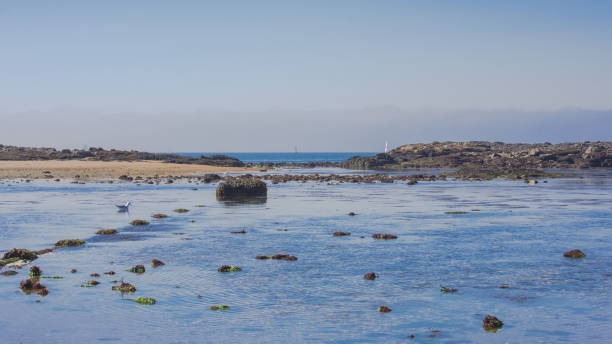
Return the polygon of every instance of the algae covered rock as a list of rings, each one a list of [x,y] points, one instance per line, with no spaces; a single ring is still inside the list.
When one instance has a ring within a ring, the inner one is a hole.
[[[235,266],[223,265],[216,270],[219,272],[236,272],[241,271],[243,270],[239,267]]]
[[[0,261],[0,267],[5,265],[19,260],[32,261],[39,257],[33,252],[26,249],[17,249],[15,248],[10,251],[5,253]]]
[[[189,210],[184,208],[178,208],[174,210],[174,212],[179,213],[185,213],[189,212]]]
[[[58,247],[75,247],[80,246],[85,244],[85,242],[83,240],[79,239],[64,239],[57,242],[56,242],[55,246]]]
[[[494,332],[503,327],[503,322],[496,317],[495,316],[487,315],[482,321],[484,329],[489,332]]]
[[[373,233],[372,238],[377,239],[388,240],[393,239],[397,239],[397,236],[392,234],[374,234]]]
[[[112,235],[117,233],[119,232],[115,229],[102,229],[98,231],[95,233],[98,235]]]
[[[563,256],[567,258],[575,258],[573,259],[585,258],[586,256],[583,252],[577,249],[575,249],[570,251],[564,252]]]
[[[136,226],[140,226],[147,225],[151,224],[149,222],[145,220],[141,220],[137,219],[130,222],[131,225]]]
[[[160,213],[159,213],[152,215],[153,218],[158,219],[167,218],[168,216],[168,215]]]
[[[349,232],[338,231],[333,233],[333,236],[347,236],[351,234],[350,232]]]
[[[153,305],[157,302],[156,301],[154,298],[144,297],[137,297],[139,298],[135,298],[133,301],[138,303],[142,305]]]
[[[270,259],[279,260],[292,261],[296,261],[297,259],[297,257],[291,255],[285,254],[278,254],[274,255],[266,256],[264,255],[256,256],[256,259],[263,260]]]
[[[0,272],[0,275],[8,276],[12,276],[17,274],[19,272],[12,270],[5,270],[7,271]]]
[[[21,281],[20,284],[20,289],[26,293],[37,292],[43,289],[45,289],[45,286],[40,283],[37,279],[26,279],[28,280]]]
[[[209,309],[214,310],[228,310],[230,307],[226,305],[214,305],[209,307],[211,308]]]
[[[32,277],[40,277],[42,273],[42,270],[37,266],[32,266],[29,271],[29,276]]]
[[[263,180],[253,177],[230,177],[227,178],[217,186],[216,193],[217,200],[230,200],[234,198],[251,197],[267,197],[267,185]]]
[[[369,280],[376,280],[374,279],[378,276],[373,272],[369,272],[364,275],[364,279]]]
[[[380,306],[378,309],[379,312],[384,313],[390,312],[392,309],[388,307],[383,305],[384,306]]]
[[[136,273],[140,274],[145,272],[145,268],[144,265],[137,265],[127,270],[129,272]]]
[[[136,291],[136,290],[135,286],[131,284],[126,282],[122,282],[120,285],[116,286],[112,286],[112,290],[117,291],[119,291],[123,293],[132,293]]]
[[[440,292],[443,293],[454,293],[458,290],[457,289],[449,287],[441,286],[440,288]]]

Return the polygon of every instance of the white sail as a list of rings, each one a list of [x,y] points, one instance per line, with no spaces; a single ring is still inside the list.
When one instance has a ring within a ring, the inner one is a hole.
[[[389,148],[388,143],[389,142],[385,141],[385,151],[383,152],[388,153]]]

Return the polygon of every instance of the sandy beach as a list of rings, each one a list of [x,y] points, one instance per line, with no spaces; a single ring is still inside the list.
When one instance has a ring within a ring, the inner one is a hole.
[[[29,179],[58,178],[62,179],[73,178],[77,175],[90,179],[115,179],[122,175],[127,175],[133,177],[140,176],[144,177],[153,176],[186,176],[198,173],[214,173],[252,171],[257,169],[240,167],[227,167],[191,164],[175,164],[156,161],[138,161],[134,162],[112,161],[63,160],[48,160],[46,161],[0,161],[0,179],[28,178]]]

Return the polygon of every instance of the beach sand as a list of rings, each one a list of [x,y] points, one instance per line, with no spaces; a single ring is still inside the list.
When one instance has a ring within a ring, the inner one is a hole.
[[[26,178],[31,179],[54,178],[64,179],[73,178],[77,175],[89,179],[115,179],[122,175],[147,177],[160,176],[188,176],[198,173],[248,172],[258,170],[254,168],[233,167],[187,164],[177,164],[154,161],[137,161],[133,162],[117,161],[59,160],[48,160],[46,161],[0,161],[0,179]],[[47,171],[51,173],[43,173]]]

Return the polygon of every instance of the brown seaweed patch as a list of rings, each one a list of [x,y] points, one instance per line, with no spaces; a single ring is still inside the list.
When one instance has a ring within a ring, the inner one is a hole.
[[[583,252],[577,249],[573,249],[575,250],[568,251],[563,253],[563,256],[567,258],[575,258],[573,259],[585,258],[586,256]]]
[[[130,222],[130,224],[134,226],[139,226],[147,225],[151,224],[147,221],[145,220],[141,220],[137,219]]]
[[[152,259],[151,262],[151,266],[153,267],[157,267],[165,265],[165,263],[160,260],[156,259]]]
[[[58,247],[73,247],[80,246],[86,243],[84,241],[80,239],[64,239],[57,242],[56,242],[55,246]]]
[[[347,236],[351,234],[350,232],[338,231],[333,233],[333,236]]]
[[[372,238],[377,239],[388,240],[393,239],[397,239],[397,236],[392,234],[383,234],[377,233],[379,234],[374,234],[373,233]]]
[[[119,232],[115,229],[102,229],[98,231],[95,233],[98,235],[112,235],[117,233]]]

